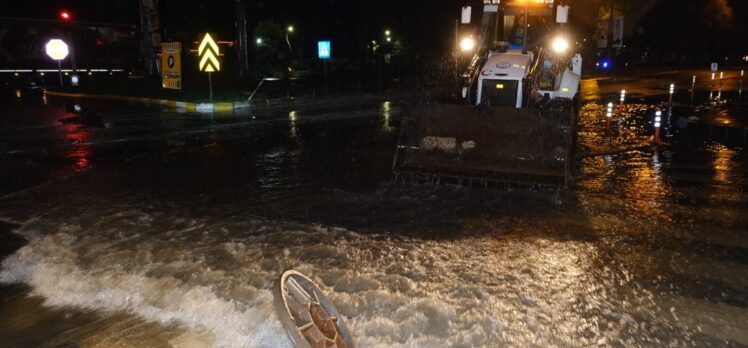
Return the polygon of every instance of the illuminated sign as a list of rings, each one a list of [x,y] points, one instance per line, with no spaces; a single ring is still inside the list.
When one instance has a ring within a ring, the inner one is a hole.
[[[199,70],[205,72],[213,72],[220,71],[220,64],[218,60],[219,54],[219,48],[218,46],[209,33],[206,33],[203,39],[200,43],[198,48],[199,62]]]
[[[69,51],[68,52],[68,47],[66,43],[59,39],[52,39],[47,43],[45,47],[46,51],[46,54],[50,57],[55,60],[61,60],[65,59],[68,55]]]
[[[328,60],[326,59],[331,59],[331,45],[330,41],[319,41],[318,44],[318,55],[319,59]]]
[[[554,0],[512,0],[505,3],[505,14],[514,16],[523,15],[526,8],[531,16],[548,16],[553,15],[554,4]]]
[[[181,43],[177,42],[161,43],[162,51],[161,61],[162,73],[162,87],[166,89],[174,89],[181,90]]]
[[[545,6],[549,7],[553,7],[554,1],[555,0],[515,0],[513,1],[507,1],[506,4],[507,6],[516,7],[524,7],[526,4],[530,7],[537,7],[545,5]]]

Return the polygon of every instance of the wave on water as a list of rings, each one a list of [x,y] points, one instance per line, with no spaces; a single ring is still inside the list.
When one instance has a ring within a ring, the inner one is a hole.
[[[128,313],[146,320],[208,336],[215,347],[290,347],[289,341],[274,312],[271,292],[273,281],[286,269],[296,269],[310,276],[320,286],[343,315],[359,347],[420,347],[531,346],[654,345],[666,338],[683,345],[694,344],[693,332],[681,323],[666,320],[672,309],[661,306],[651,292],[642,287],[624,267],[598,264],[597,248],[592,242],[538,238],[499,239],[479,236],[440,241],[360,234],[344,229],[247,218],[205,220],[148,214],[115,206],[109,214],[98,211],[85,223],[60,223],[56,229],[35,219],[18,230],[31,241],[1,263],[0,283],[26,283],[51,306],[74,308],[112,314]],[[43,225],[44,233],[33,231]]]

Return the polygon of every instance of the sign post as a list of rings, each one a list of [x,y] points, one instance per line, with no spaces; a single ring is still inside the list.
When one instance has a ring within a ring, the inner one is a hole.
[[[623,41],[624,31],[623,29],[624,25],[624,17],[614,17],[613,24],[613,35],[612,40],[613,38],[612,47],[615,48],[622,48],[624,45]]]
[[[613,113],[613,103],[611,102],[607,104],[606,117],[606,133],[611,134],[611,121]]]
[[[52,59],[57,61],[58,65],[59,81],[60,87],[64,87],[61,68],[61,61],[67,57],[69,52],[67,44],[63,41],[59,39],[52,39],[47,43],[45,47],[46,53]]]
[[[199,70],[208,73],[210,103],[212,103],[213,99],[212,78],[212,72],[220,71],[220,64],[218,60],[219,54],[219,47],[210,35],[209,33],[206,33],[199,45],[198,49],[199,61]]]
[[[662,113],[660,109],[656,109],[654,121],[654,126],[655,130],[654,139],[655,144],[659,144],[660,138],[660,132],[662,117],[661,119]]]
[[[323,61],[324,79],[324,93],[327,97],[328,86],[327,69],[327,62],[331,57],[331,45],[330,41],[318,41],[318,57]]]
[[[177,42],[166,42],[161,44],[162,52],[161,60],[162,72],[162,87],[165,89],[173,89],[180,90],[182,89],[181,82],[181,43]]]

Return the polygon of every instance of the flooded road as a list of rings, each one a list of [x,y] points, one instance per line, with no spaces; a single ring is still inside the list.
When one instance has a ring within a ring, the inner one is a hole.
[[[312,277],[342,312],[359,347],[419,347],[748,346],[748,158],[743,147],[673,126],[659,147],[651,146],[651,111],[657,100],[627,104],[611,135],[606,135],[602,106],[592,101],[583,107],[579,137],[581,157],[576,185],[570,190],[534,191],[520,190],[484,191],[450,187],[415,186],[392,182],[390,171],[399,125],[394,103],[276,111],[218,119],[139,108],[91,104],[89,121],[59,122],[74,116],[57,102],[31,99],[19,101],[39,108],[18,107],[3,122],[4,176],[25,178],[24,184],[4,183],[0,207],[4,258],[0,272],[0,341],[15,347],[37,346],[282,347],[290,345],[272,308],[271,284],[284,270],[294,268]],[[674,108],[674,120],[696,113]]]

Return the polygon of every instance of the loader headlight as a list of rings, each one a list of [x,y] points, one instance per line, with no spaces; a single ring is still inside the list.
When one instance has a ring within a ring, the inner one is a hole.
[[[467,52],[472,51],[475,47],[475,40],[471,37],[466,37],[461,40],[460,44],[460,48],[463,52]]]
[[[553,51],[559,54],[565,53],[569,48],[570,47],[568,42],[564,37],[558,36],[560,37],[555,38],[552,43],[552,47]]]

